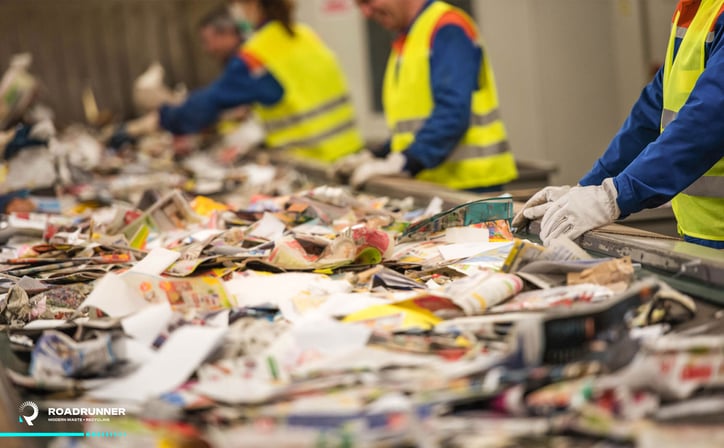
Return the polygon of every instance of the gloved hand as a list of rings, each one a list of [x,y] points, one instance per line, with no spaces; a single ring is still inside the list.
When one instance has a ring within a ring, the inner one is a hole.
[[[514,218],[512,222],[512,226],[519,229],[525,226],[531,221],[542,218],[552,203],[557,200],[570,190],[571,186],[550,186],[542,189],[533,195],[525,204],[523,208]]]
[[[606,178],[600,186],[573,187],[564,195],[550,205],[542,220],[540,237],[545,244],[562,235],[573,240],[587,231],[614,222],[620,215],[620,210],[616,202],[618,194],[612,178]]]
[[[404,175],[403,171],[406,161],[406,157],[401,152],[391,152],[386,158],[368,161],[355,169],[350,180],[350,185],[356,188],[362,185],[374,176],[396,175]]]
[[[347,182],[357,168],[376,159],[374,155],[370,150],[363,149],[355,153],[343,157],[336,161],[327,169],[327,179]]]

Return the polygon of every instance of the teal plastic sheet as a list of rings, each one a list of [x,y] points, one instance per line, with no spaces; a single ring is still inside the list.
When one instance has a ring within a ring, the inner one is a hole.
[[[512,198],[491,198],[471,202],[455,207],[410,226],[400,237],[399,242],[423,240],[430,235],[452,227],[461,227],[486,222],[502,220],[511,220],[514,215]]]

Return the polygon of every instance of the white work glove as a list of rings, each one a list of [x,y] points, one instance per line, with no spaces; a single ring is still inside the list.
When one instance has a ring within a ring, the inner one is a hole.
[[[386,158],[374,160],[367,162],[355,169],[350,180],[350,185],[357,188],[366,182],[371,178],[375,176],[398,175],[402,175],[406,161],[406,157],[401,152],[391,152]]]
[[[327,178],[334,180],[341,180],[345,181],[350,178],[356,169],[364,164],[375,160],[374,154],[370,151],[366,149],[363,149],[350,155],[345,156],[334,162],[327,170]]]
[[[567,186],[551,186],[543,188],[532,196],[525,204],[523,208],[514,218],[512,222],[512,226],[519,229],[525,226],[531,221],[542,218],[553,202],[557,200],[569,191],[572,187]]]
[[[540,237],[545,244],[560,236],[565,236],[573,240],[587,231],[614,222],[620,215],[620,210],[616,201],[618,194],[612,178],[606,178],[600,186],[573,187],[564,195],[550,205],[542,220]]]

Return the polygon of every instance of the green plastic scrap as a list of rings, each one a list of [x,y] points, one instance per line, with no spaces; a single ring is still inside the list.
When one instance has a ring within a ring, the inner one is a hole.
[[[412,225],[400,236],[399,242],[423,240],[432,234],[453,227],[461,227],[486,222],[501,220],[511,220],[514,215],[512,198],[489,198],[475,201],[460,205]]]

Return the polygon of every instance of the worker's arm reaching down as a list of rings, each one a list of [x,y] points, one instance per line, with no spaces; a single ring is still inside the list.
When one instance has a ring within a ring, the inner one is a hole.
[[[579,182],[578,186],[600,186],[605,179],[614,177],[624,171],[641,153],[647,146],[659,137],[662,105],[662,70],[659,70],[655,77],[643,90],[638,100],[634,105],[629,116],[603,155],[596,161],[591,169]],[[523,209],[513,220],[513,226],[520,228],[530,221],[542,218],[553,203],[569,192],[571,186],[550,186],[538,192],[526,202]]]
[[[609,149],[590,172],[581,181],[581,187],[574,187],[544,210],[545,214],[541,226],[541,237],[545,242],[561,235],[576,238],[588,230],[610,223],[622,216],[664,204],[697,180],[724,156],[724,123],[711,117],[724,117],[724,51],[712,52],[707,68],[699,78],[696,87],[675,120],[655,139],[644,147],[639,153],[635,152],[640,141],[634,137],[635,132],[625,132],[626,128],[638,128],[640,138],[642,126],[633,116],[629,118]],[[614,167],[623,162],[632,152],[636,156],[618,173],[601,171],[603,166]],[[523,214],[530,219],[537,219],[541,212],[534,213],[529,209]],[[598,184],[597,176],[608,176]],[[638,117],[643,121],[648,118]]]
[[[420,130],[416,133],[414,142],[404,152],[406,159],[405,170],[414,175],[423,169],[433,168],[441,164],[453,150],[469,127],[472,95],[478,88],[478,75],[483,57],[482,50],[476,43],[477,36],[470,34],[473,30],[467,30],[457,23],[451,23],[440,27],[433,40],[430,61],[430,69],[432,89],[435,105],[432,113]]]
[[[110,146],[117,149],[140,137],[162,129],[177,135],[195,134],[216,123],[223,112],[240,105],[255,103],[273,104],[279,101],[283,95],[283,88],[279,83],[257,60],[246,54],[240,53],[228,62],[223,73],[215,82],[204,88],[194,91],[180,105],[164,104],[158,109],[125,123],[117,129],[110,130],[105,138]]]
[[[280,84],[258,61],[245,53],[241,53],[228,63],[222,75],[212,84],[202,89],[192,92],[183,104],[178,106],[164,105],[159,110],[159,123],[162,128],[174,134],[180,135],[196,133],[213,124],[218,120],[220,114],[225,110],[242,105],[256,103],[268,105],[274,104],[282,98],[284,91]]]
[[[663,106],[662,89],[662,69],[658,72],[654,80],[646,87],[621,130],[616,136],[607,150],[595,164],[591,171],[580,180],[581,185],[599,185],[606,177],[613,177],[618,194],[618,202],[622,216],[664,204],[695,181],[724,156],[724,123],[712,117],[721,117],[724,111],[724,42],[720,18],[714,41],[707,46],[708,59],[706,69],[701,75],[687,102],[675,118],[660,135],[661,113]]]
[[[396,174],[402,171],[414,176],[424,169],[434,168],[442,163],[454,149],[468,129],[470,121],[472,95],[478,88],[478,74],[482,65],[483,51],[476,42],[477,36],[472,34],[475,30],[465,26],[461,21],[451,21],[440,26],[433,38],[430,57],[430,71],[432,91],[435,105],[432,113],[415,135],[415,141],[400,155],[391,155],[389,142],[373,154],[382,160],[371,161],[357,169],[351,181],[353,185],[360,185],[374,175]]]
[[[724,65],[724,39],[720,29],[711,51],[706,70],[700,76],[688,100],[678,113],[676,119],[670,123],[656,140],[651,143],[619,174],[614,177],[614,183],[618,192],[617,201],[623,216],[648,208],[662,205],[684,190],[716,164],[724,155]]]
[[[596,161],[591,169],[579,182],[578,186],[600,186],[605,179],[614,177],[626,169],[631,163],[648,145],[659,137],[662,105],[662,70],[659,70],[655,77],[643,90],[638,100],[634,105],[629,116],[603,155]],[[552,186],[544,189],[535,194],[524,206],[523,210],[513,219],[513,226],[519,228],[525,225],[528,221],[542,218],[553,202],[559,199],[570,190],[571,186]]]
[[[684,104],[677,112],[674,119],[661,131],[661,118],[664,107],[663,94],[663,74],[661,70],[645,89],[622,128],[607,150],[580,182],[581,186],[572,188],[560,197],[543,206],[527,207],[516,217],[515,224],[522,224],[525,218],[534,220],[543,216],[541,237],[545,242],[561,234],[574,239],[586,231],[604,225],[629,214],[664,204],[691,186],[724,157],[724,123],[721,119],[724,114],[724,50],[723,21],[720,15],[711,40],[705,46],[706,64]],[[681,44],[681,38],[676,38],[674,50],[675,56]],[[710,233],[717,234],[716,224],[712,224]],[[695,213],[690,208],[680,213]]]
[[[652,142],[658,138],[660,133],[661,111],[663,106],[662,91],[662,70],[659,70],[655,77],[643,90],[638,100],[634,105],[629,116],[604,153],[595,163],[591,170],[579,181],[579,185],[600,185],[604,179],[618,175]]]

